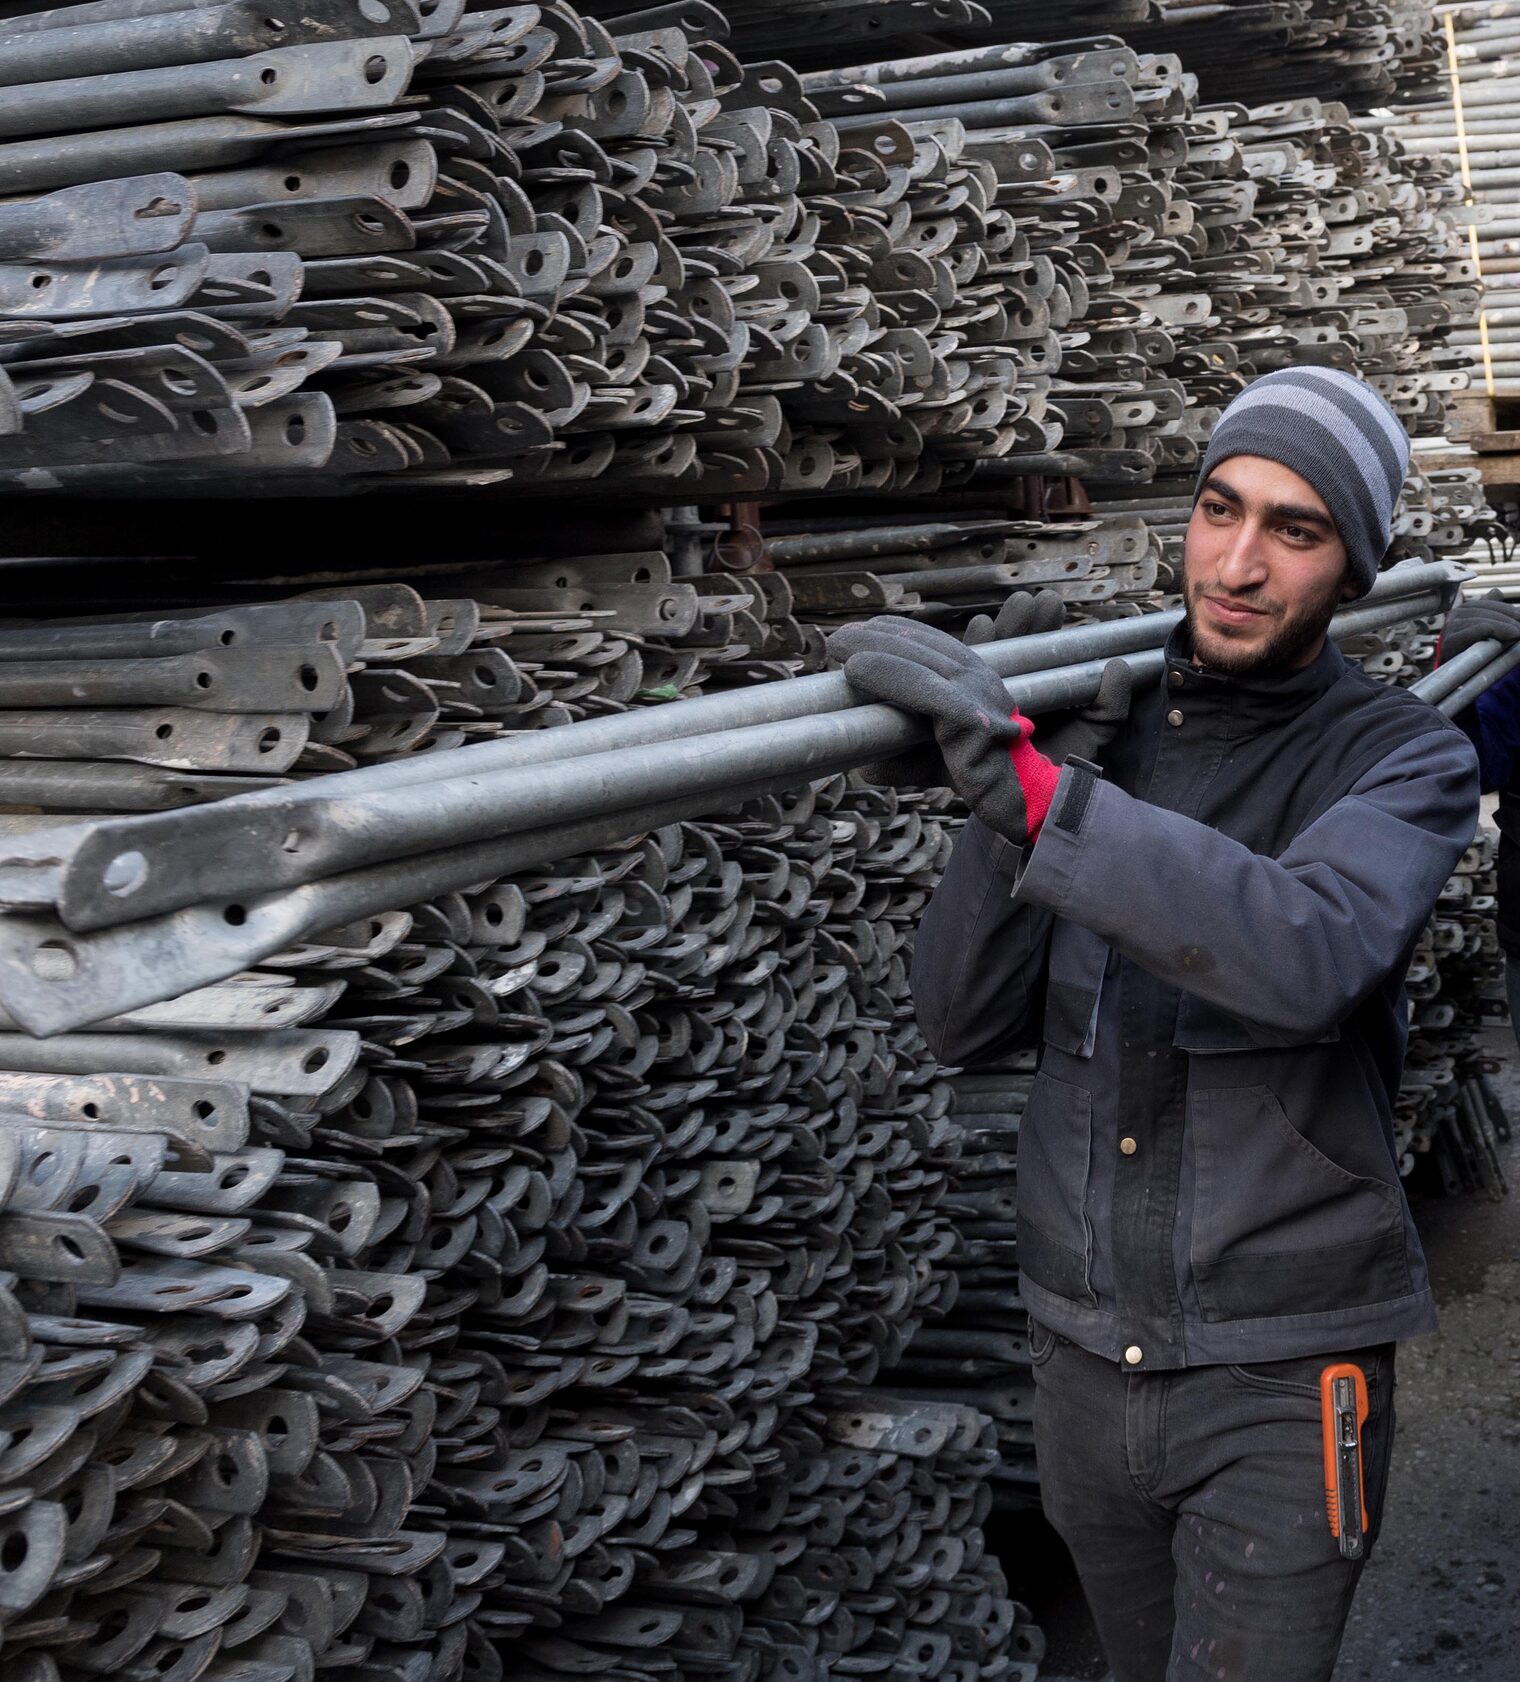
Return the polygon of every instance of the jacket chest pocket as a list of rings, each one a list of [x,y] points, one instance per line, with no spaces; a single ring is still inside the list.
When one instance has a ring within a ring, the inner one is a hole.
[[[1058,917],[1052,929],[1048,962],[1043,1037],[1046,1044],[1069,1056],[1086,1059],[1093,1055],[1103,986],[1112,951],[1107,942],[1080,925]]]

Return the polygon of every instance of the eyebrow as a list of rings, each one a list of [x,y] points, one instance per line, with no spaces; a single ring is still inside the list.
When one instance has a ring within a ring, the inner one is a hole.
[[[1318,509],[1306,506],[1282,503],[1271,503],[1266,506],[1266,513],[1271,518],[1313,525],[1328,531],[1333,529],[1333,521],[1328,514]],[[1221,479],[1211,476],[1205,485],[1205,489],[1234,504],[1243,506],[1244,500],[1238,492]]]

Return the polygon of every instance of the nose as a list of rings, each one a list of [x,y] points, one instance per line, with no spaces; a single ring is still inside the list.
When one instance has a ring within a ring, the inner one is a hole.
[[[1230,532],[1227,541],[1217,554],[1218,578],[1222,587],[1230,591],[1243,593],[1259,587],[1268,577],[1265,535],[1257,521],[1249,517],[1239,521]]]

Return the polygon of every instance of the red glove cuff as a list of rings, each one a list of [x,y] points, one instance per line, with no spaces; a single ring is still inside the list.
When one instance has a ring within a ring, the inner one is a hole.
[[[1031,843],[1035,840],[1052,803],[1060,777],[1060,767],[1034,747],[1031,740],[1035,726],[1016,709],[1010,718],[1020,731],[1019,739],[1010,746],[1009,757],[1023,794],[1027,818],[1027,832]]]

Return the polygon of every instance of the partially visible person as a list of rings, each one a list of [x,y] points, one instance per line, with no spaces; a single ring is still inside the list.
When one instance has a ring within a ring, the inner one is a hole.
[[[1520,1041],[1520,670],[1519,666],[1485,692],[1456,718],[1478,751],[1482,792],[1499,794],[1497,825],[1499,830],[1497,923],[1499,940],[1505,954],[1506,987],[1513,1026]],[[1508,648],[1520,640],[1520,605],[1508,603],[1496,589],[1483,598],[1460,602],[1448,616],[1440,647],[1443,664],[1482,641],[1493,640]]]

